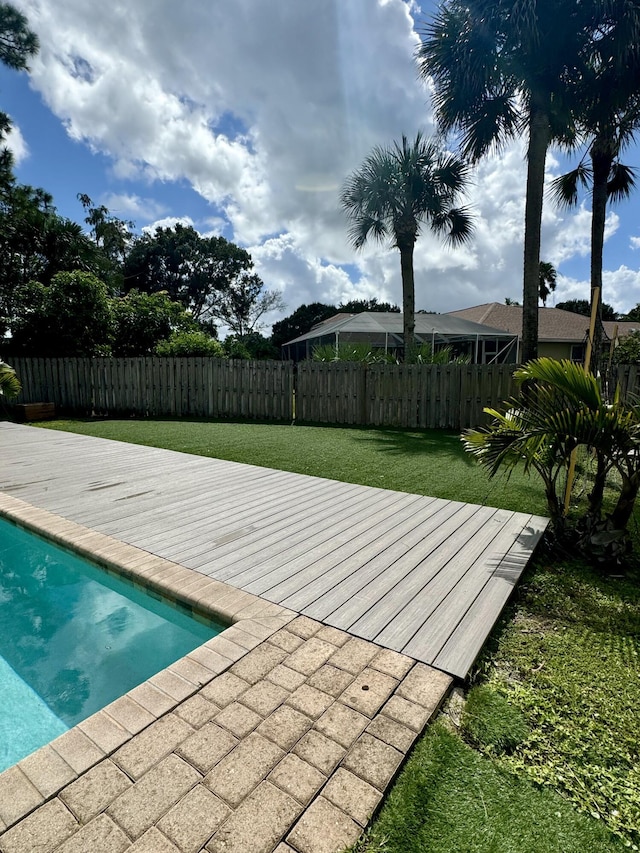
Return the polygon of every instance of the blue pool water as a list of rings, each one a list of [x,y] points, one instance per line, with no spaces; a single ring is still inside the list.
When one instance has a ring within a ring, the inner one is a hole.
[[[223,625],[198,621],[187,613],[72,554],[0,518],[0,770],[5,769],[222,631]]]

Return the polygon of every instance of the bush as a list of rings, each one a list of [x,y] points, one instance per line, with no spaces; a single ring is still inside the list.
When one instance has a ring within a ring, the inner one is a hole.
[[[158,356],[189,357],[214,357],[223,358],[225,354],[223,347],[218,341],[199,331],[172,333],[169,339],[158,343],[155,351]]]

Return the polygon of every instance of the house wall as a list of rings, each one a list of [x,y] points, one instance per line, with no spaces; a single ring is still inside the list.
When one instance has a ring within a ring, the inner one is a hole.
[[[538,347],[538,353],[540,357],[548,357],[556,359],[570,359],[572,354],[572,343],[546,342],[539,342]]]

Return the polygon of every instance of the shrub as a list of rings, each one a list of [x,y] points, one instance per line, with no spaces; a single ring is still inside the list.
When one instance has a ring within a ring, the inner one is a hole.
[[[170,338],[157,344],[155,351],[158,356],[191,357],[203,356],[222,358],[226,355],[220,342],[199,331],[182,332],[178,331],[171,334]]]

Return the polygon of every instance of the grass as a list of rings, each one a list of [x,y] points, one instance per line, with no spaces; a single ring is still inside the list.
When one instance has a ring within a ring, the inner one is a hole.
[[[620,850],[640,847],[640,585],[637,578],[604,578],[576,559],[552,559],[542,552],[530,566],[484,650],[471,680],[488,688],[471,702],[472,723],[465,726],[472,749],[460,734],[433,727],[419,743],[361,850],[367,853],[454,853],[547,853]],[[492,480],[463,452],[458,436],[450,433],[352,429],[218,422],[132,421],[56,421],[44,426],[388,488],[545,514],[544,498],[539,483],[516,472],[509,480]]]
[[[575,812],[568,801],[552,791],[537,788],[525,778],[519,777],[477,753],[442,725],[435,723],[421,739],[387,799],[368,836],[354,848],[359,853],[473,853],[582,853],[586,850],[610,853],[626,849],[602,825]]]
[[[444,431],[411,431],[396,429],[363,429],[184,420],[93,420],[43,421],[40,426],[252,464],[360,484],[541,514],[545,512],[544,495],[538,484],[516,470],[508,481],[503,476],[491,480],[464,451],[458,434]]]

